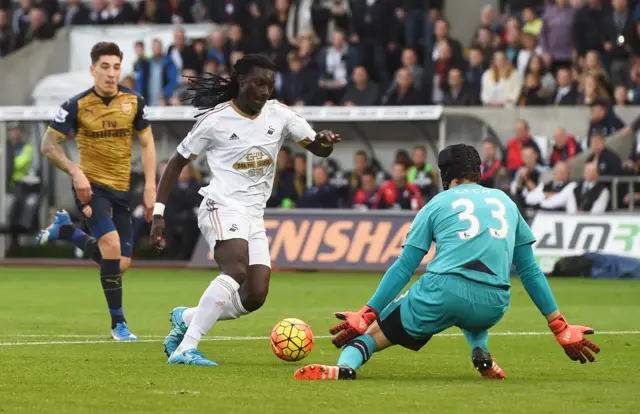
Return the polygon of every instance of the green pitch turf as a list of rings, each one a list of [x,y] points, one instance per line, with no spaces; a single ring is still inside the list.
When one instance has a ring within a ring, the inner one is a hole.
[[[303,363],[335,363],[339,354],[326,337],[335,310],[358,310],[376,287],[380,275],[303,273],[274,275],[267,304],[255,315],[217,324],[200,349],[220,366],[214,368],[167,365],[160,342],[168,330],[169,310],[178,305],[195,305],[214,272],[135,270],[125,276],[125,309],[131,328],[142,340],[138,343],[114,343],[109,340],[109,320],[96,269],[0,269],[0,412],[34,413],[346,413],[441,413],[640,413],[640,281],[553,280],[551,284],[563,312],[572,323],[589,324],[603,333],[592,338],[603,348],[596,364],[582,365],[569,360],[547,330],[546,323],[529,300],[520,283],[514,279],[512,307],[493,332],[504,334],[490,337],[491,350],[509,377],[502,382],[483,380],[471,365],[467,344],[456,329],[445,332],[451,336],[435,337],[419,354],[396,348],[375,355],[352,382],[295,382],[291,376],[300,363],[286,363],[272,355],[267,337],[274,324],[284,317],[297,317],[309,323],[318,338],[311,354]]]

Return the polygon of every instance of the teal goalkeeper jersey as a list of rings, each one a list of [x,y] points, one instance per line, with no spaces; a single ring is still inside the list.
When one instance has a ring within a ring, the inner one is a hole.
[[[428,266],[428,273],[445,274],[455,274],[480,283],[493,286],[506,287],[510,286],[510,271],[515,247],[534,243],[535,239],[528,225],[524,220],[514,202],[501,190],[486,188],[476,184],[464,184],[452,188],[437,195],[418,213],[409,231],[405,244],[428,251],[433,241],[437,244],[437,252],[434,259]]]

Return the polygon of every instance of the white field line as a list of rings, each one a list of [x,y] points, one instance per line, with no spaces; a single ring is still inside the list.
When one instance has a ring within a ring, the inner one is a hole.
[[[129,343],[125,341],[122,342],[106,339],[107,335],[70,335],[42,334],[38,335],[24,334],[9,334],[7,335],[0,335],[0,338],[21,338],[17,341],[13,342],[0,342],[0,346],[44,345],[65,345],[88,344],[102,344]],[[212,336],[214,337],[203,338],[203,341],[239,341],[262,340],[269,340],[268,336]],[[540,332],[491,332],[490,336],[537,336],[550,335],[551,333],[547,331]],[[640,331],[633,330],[631,331],[602,331],[596,332],[596,335],[611,335],[615,336],[634,335],[640,335]],[[140,343],[156,343],[165,338],[164,336],[141,336],[137,342]],[[442,337],[463,337],[462,333],[446,333],[435,335]],[[26,338],[34,338],[46,339],[61,338],[76,339],[74,340],[49,340],[25,341]],[[316,336],[315,339],[328,339],[332,336]]]

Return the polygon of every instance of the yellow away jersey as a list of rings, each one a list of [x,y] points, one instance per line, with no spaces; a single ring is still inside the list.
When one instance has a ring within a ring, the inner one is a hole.
[[[57,135],[61,141],[74,129],[80,156],[80,166],[90,182],[119,191],[128,191],[130,183],[132,140],[134,131],[141,132],[150,127],[145,101],[138,93],[127,88],[120,86],[117,94],[112,97],[102,97],[92,88],[66,101],[59,109],[55,118],[49,125],[49,129]]]

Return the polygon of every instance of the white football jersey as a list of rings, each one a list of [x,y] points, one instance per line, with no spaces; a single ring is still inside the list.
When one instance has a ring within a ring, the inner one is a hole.
[[[262,217],[266,202],[271,194],[276,168],[277,155],[285,139],[289,138],[303,146],[307,145],[314,140],[316,133],[304,118],[286,106],[275,100],[268,100],[260,113],[252,117],[242,113],[231,101],[223,103],[201,116],[187,136],[178,146],[177,150],[183,157],[193,159],[204,152],[212,175],[211,183],[199,191],[201,195],[214,201],[216,205],[236,210],[243,214]]]

